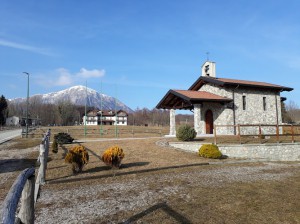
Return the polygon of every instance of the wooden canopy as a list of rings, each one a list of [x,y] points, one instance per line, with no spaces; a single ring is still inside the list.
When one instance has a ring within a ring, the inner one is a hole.
[[[192,109],[194,108],[194,104],[200,104],[204,102],[218,102],[223,103],[232,101],[232,99],[231,99],[214,94],[204,91],[182,90],[169,90],[165,96],[163,98],[158,104],[156,107],[158,109]]]

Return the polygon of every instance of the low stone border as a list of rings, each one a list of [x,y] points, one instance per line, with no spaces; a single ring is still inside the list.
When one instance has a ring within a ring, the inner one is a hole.
[[[233,158],[261,159],[265,159],[273,161],[300,161],[300,143],[289,143],[287,144],[265,144],[231,145],[218,145],[219,148],[223,155]],[[169,142],[169,145],[173,147],[192,152],[197,152],[202,145],[201,143],[189,142]]]

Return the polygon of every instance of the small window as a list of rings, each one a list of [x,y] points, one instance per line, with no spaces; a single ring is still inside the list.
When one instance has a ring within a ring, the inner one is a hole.
[[[266,111],[266,97],[263,97],[263,110]]]
[[[246,96],[244,96],[242,97],[243,101],[243,110],[246,110]]]

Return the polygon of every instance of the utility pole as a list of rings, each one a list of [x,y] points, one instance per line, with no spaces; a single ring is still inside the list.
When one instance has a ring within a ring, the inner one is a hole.
[[[116,89],[115,104],[115,137],[118,137],[118,133],[117,122],[118,117],[117,116],[117,98],[116,100],[117,94],[117,87],[116,85]]]
[[[26,138],[28,138],[28,122],[29,124],[28,119],[29,101],[29,75],[31,75],[27,72],[22,72],[27,75],[27,94],[26,109]]]
[[[103,104],[102,100],[103,102],[102,95],[102,80],[101,82],[100,97],[100,108],[101,112],[100,117],[100,135],[102,138],[103,132],[103,126],[101,125],[103,125],[102,121],[103,123]]]
[[[85,114],[84,129],[84,135],[86,138],[87,132],[86,128],[87,118],[87,80],[86,83],[86,93],[85,108]]]

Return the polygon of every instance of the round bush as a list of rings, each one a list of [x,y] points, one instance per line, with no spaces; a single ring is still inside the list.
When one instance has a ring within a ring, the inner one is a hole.
[[[105,150],[105,151],[102,156],[102,161],[108,165],[112,167],[120,168],[122,159],[123,159],[125,155],[123,151],[123,149],[118,146],[114,146]]]
[[[222,156],[222,154],[217,145],[211,144],[203,144],[199,150],[199,156],[206,158],[220,159]]]
[[[180,126],[177,131],[176,134],[177,139],[181,141],[188,141],[193,140],[196,136],[197,133],[196,132],[191,126],[187,125],[182,125],[184,126]]]
[[[74,138],[72,138],[68,133],[64,133],[62,132],[60,133],[59,133],[55,135],[54,134],[54,139],[56,139],[56,142],[60,145],[67,144],[71,144],[73,142]]]

